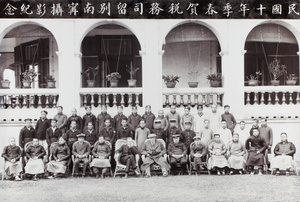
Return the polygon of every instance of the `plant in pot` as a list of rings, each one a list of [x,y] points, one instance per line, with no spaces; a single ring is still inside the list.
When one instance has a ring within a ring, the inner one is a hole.
[[[222,74],[220,73],[215,73],[207,75],[207,78],[210,82],[211,87],[219,87],[221,86],[222,78]]]
[[[130,62],[130,67],[127,66],[126,70],[130,75],[130,79],[126,81],[128,81],[128,86],[131,87],[136,87],[136,81],[138,80],[134,79],[136,74],[139,69],[140,68],[134,68],[132,64],[132,62]]]
[[[286,84],[289,85],[296,85],[298,77],[297,78],[296,74],[289,74],[287,77]]]
[[[189,87],[192,88],[196,88],[198,87],[198,83],[200,82],[197,81],[199,76],[200,76],[200,74],[198,70],[199,69],[194,68],[192,69],[187,73],[190,79],[190,81],[188,83]]]
[[[271,85],[276,86],[277,86],[281,83],[279,82],[281,81],[277,80],[278,78],[286,73],[286,67],[285,65],[281,65],[279,60],[276,58],[268,65],[268,69],[272,79],[270,82],[271,82]]]
[[[10,81],[8,79],[5,79],[1,80],[2,89],[3,88],[10,88]]]
[[[259,80],[259,76],[260,76],[263,74],[259,71],[254,74],[256,75],[251,74],[248,78],[248,76],[246,77],[248,80],[248,85],[251,86],[257,86],[259,81],[258,78]]]
[[[176,84],[176,82],[179,82],[179,78],[181,77],[174,75],[176,76],[172,75],[163,75],[162,78],[164,81],[168,89],[169,88],[174,88]]]
[[[48,75],[44,77],[46,78],[45,79],[47,83],[47,87],[50,88],[55,88],[55,82],[56,82],[54,77],[52,75]]]
[[[106,76],[106,77],[109,82],[110,80],[110,87],[118,87],[118,79],[122,78],[121,77],[121,75],[117,72],[113,72],[109,74]]]
[[[22,78],[23,88],[29,88],[31,87],[31,83],[34,82],[35,77],[39,74],[37,73],[32,69],[29,70],[26,70],[26,71],[22,73]]]
[[[90,67],[88,67],[88,69],[81,73],[84,74],[86,76],[87,82],[87,87],[95,87],[95,83],[96,77],[99,71],[99,66],[98,66],[94,68]]]

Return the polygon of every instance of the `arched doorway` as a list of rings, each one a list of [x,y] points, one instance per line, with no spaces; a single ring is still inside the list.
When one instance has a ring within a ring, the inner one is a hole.
[[[198,87],[209,87],[210,84],[206,78],[208,74],[217,73],[221,73],[221,58],[219,54],[220,50],[220,45],[218,40],[214,33],[211,30],[204,26],[196,23],[187,23],[176,27],[169,32],[165,39],[165,44],[163,48],[165,52],[163,56],[163,75],[176,75],[180,76],[180,81],[176,87],[182,88],[188,86],[188,82],[193,81],[198,81],[199,83]]]
[[[25,72],[31,70],[38,74],[30,86],[30,88],[47,88],[47,82],[50,76],[57,82],[58,80],[58,58],[55,51],[58,51],[58,46],[55,39],[53,35],[50,31],[39,25],[35,24],[24,24],[14,28],[7,33],[2,40],[0,46],[1,57],[0,58],[0,68],[1,72],[8,68],[14,70],[16,75],[15,84],[15,88],[24,88],[22,81],[23,77],[22,74]],[[56,82],[56,86],[59,85]]]
[[[118,79],[118,87],[128,87],[130,79],[136,80],[136,84],[129,87],[142,87],[142,61],[139,52],[141,49],[139,42],[135,35],[129,30],[122,26],[114,24],[107,24],[105,25],[101,25],[95,28],[88,33],[83,40],[81,45],[82,59],[82,87],[111,87],[108,76],[112,73],[116,72],[122,77]],[[93,84],[89,84],[90,80],[94,80]]]
[[[247,37],[245,44],[245,50],[247,50],[245,57],[244,69],[245,85],[251,85],[248,81],[254,79],[258,80],[257,84],[262,86],[275,85],[271,84],[272,80],[277,80],[280,85],[290,85],[286,82],[289,77],[293,77],[299,84],[299,57],[297,53],[299,49],[296,38],[291,31],[281,25],[268,23],[270,24],[264,24],[257,26],[251,31]]]

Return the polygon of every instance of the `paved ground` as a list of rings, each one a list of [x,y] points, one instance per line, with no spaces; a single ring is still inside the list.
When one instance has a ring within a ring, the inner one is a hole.
[[[134,177],[126,179],[117,177],[117,178],[96,179],[91,177],[76,179],[71,178],[65,179],[54,179],[56,180],[43,179],[36,182],[25,180],[21,182],[5,181],[0,182],[0,194],[2,202],[11,201],[57,201],[147,201],[265,201],[300,201],[300,176],[274,176],[266,175],[262,176],[238,175],[228,176],[203,175],[199,176],[171,176],[164,178],[160,176],[149,178],[138,178]]]

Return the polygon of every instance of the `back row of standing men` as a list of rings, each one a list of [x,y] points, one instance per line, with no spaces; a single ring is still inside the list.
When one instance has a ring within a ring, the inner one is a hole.
[[[92,145],[97,141],[99,136],[102,136],[113,144],[118,139],[130,137],[136,140],[138,147],[142,144],[150,133],[156,134],[158,138],[162,139],[168,144],[172,139],[172,135],[181,134],[181,141],[188,145],[193,141],[193,137],[197,135],[201,137],[202,142],[207,143],[212,139],[214,134],[220,134],[220,138],[226,144],[232,140],[232,133],[236,132],[240,135],[240,139],[243,143],[251,134],[253,128],[258,128],[258,120],[255,121],[250,131],[245,131],[245,122],[241,120],[239,129],[235,129],[236,125],[236,121],[234,115],[229,112],[231,106],[225,105],[223,114],[218,113],[216,105],[212,105],[210,114],[203,114],[203,108],[201,105],[197,107],[197,114],[193,115],[190,114],[190,107],[185,107],[182,117],[176,111],[176,106],[172,105],[169,113],[165,115],[163,110],[159,110],[157,118],[151,111],[151,106],[145,106],[145,114],[141,116],[137,112],[137,107],[132,107],[132,113],[127,118],[123,113],[123,107],[119,105],[117,114],[113,117],[107,113],[107,106],[101,106],[101,112],[97,117],[91,112],[92,108],[89,106],[85,107],[86,113],[82,118],[77,115],[76,109],[72,109],[72,114],[69,118],[64,114],[62,105],[57,107],[57,114],[50,120],[47,119],[47,111],[41,111],[41,118],[36,122],[35,130],[31,125],[31,119],[26,119],[26,126],[21,129],[19,137],[19,144],[23,149],[27,142],[32,141],[33,136],[39,139],[39,143],[47,151],[52,142],[57,142],[59,137],[63,136],[71,148],[72,144],[77,140],[77,135],[83,133],[86,135],[86,140]],[[273,133],[271,128],[267,126],[266,119],[262,119],[261,124],[259,128],[260,134],[266,141],[269,151],[273,142]]]

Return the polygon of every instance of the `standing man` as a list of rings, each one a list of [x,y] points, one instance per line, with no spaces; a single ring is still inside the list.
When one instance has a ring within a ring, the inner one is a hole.
[[[73,121],[76,121],[76,127],[80,132],[82,129],[82,119],[81,117],[77,115],[77,110],[74,108],[73,107],[71,111],[72,115],[68,118],[67,123],[67,130],[69,130],[71,125],[72,120]]]
[[[131,130],[134,131],[137,129],[140,122],[142,118],[141,117],[137,112],[137,108],[136,106],[132,106],[132,113],[133,114],[129,115],[128,120],[128,125]]]
[[[62,132],[61,131],[57,126],[57,121],[56,119],[52,119],[51,122],[51,127],[49,127],[46,131],[46,139],[48,146],[48,152],[50,155],[50,148],[52,143],[54,142],[58,142],[59,138],[62,136]]]
[[[101,113],[97,116],[95,128],[97,132],[100,132],[105,126],[104,122],[105,122],[106,119],[110,119],[110,122],[112,122],[112,118],[110,114],[107,113],[107,107],[106,105],[102,105],[101,109]],[[111,124],[111,126],[114,126],[114,124]]]
[[[208,143],[214,138],[214,134],[212,130],[210,128],[210,123],[208,119],[205,119],[204,122],[204,128],[200,133],[201,142],[205,144],[207,150],[208,146]]]
[[[32,119],[28,118],[26,119],[25,120],[25,127],[21,129],[19,136],[19,145],[23,150],[25,145],[25,144],[33,140],[33,138],[36,138],[36,132],[34,128],[32,126]]]
[[[236,121],[234,116],[232,115],[234,114],[229,113],[230,107],[229,105],[225,105],[224,107],[225,113],[221,115],[222,120],[225,120],[227,124],[227,127],[233,134],[234,130],[234,129],[236,125]]]
[[[155,115],[151,112],[151,106],[149,105],[148,104],[145,108],[145,114],[141,117],[145,120],[146,126],[149,130],[153,129],[153,124],[155,119]]]
[[[240,127],[236,129],[238,130],[234,131],[239,134],[239,140],[243,142],[241,143],[245,143],[245,142],[248,138],[249,137],[249,133],[245,128],[246,124],[245,121],[241,121],[239,125]]]
[[[123,114],[123,106],[118,106],[117,108],[118,112],[117,115],[114,116],[114,125],[115,123],[114,127],[116,131],[117,130],[121,127],[121,123],[123,119],[126,119],[127,121],[127,117]]]
[[[54,117],[55,120],[56,118],[57,122],[57,126],[61,131],[63,135],[66,131],[67,120],[68,120],[67,116],[64,114],[63,113],[63,108],[62,106],[58,106],[57,109],[57,113]]]
[[[204,125],[204,121],[206,118],[206,117],[203,112],[203,107],[204,106],[201,105],[197,106],[197,113],[198,114],[194,115],[194,130],[198,136],[200,133],[202,129],[203,131]]]
[[[270,128],[267,124],[267,120],[268,119],[264,118],[262,119],[261,120],[261,127],[259,129],[260,136],[264,138],[266,142],[266,148],[268,152],[268,154],[271,154],[271,149],[273,142],[273,133],[272,128]],[[268,156],[268,155],[266,156],[268,168],[270,168],[270,162]]]
[[[217,111],[217,107],[214,103],[212,106],[211,104],[211,113],[209,115],[210,127],[214,134],[215,133],[219,130],[219,129],[221,126],[221,116],[219,112]]]
[[[222,120],[221,124],[221,128],[218,130],[216,134],[219,134],[220,139],[223,141],[226,147],[226,149],[228,144],[232,139],[232,135],[231,131],[227,128],[227,124],[225,120]]]
[[[166,117],[168,124],[169,127],[170,125],[170,121],[171,119],[175,119],[176,123],[175,121],[175,124],[178,129],[180,129],[180,116],[176,111],[176,105],[172,105],[170,109],[170,111],[167,115],[166,113]]]
[[[46,139],[46,131],[50,126],[50,122],[47,118],[47,116],[48,112],[46,110],[42,110],[41,112],[41,116],[39,120],[37,121],[35,129],[37,134],[37,137],[39,141],[39,144],[43,146],[47,154],[48,152],[48,145]]]
[[[252,137],[253,134],[253,129],[259,129],[259,120],[258,119],[254,119],[254,122],[249,132]]]
[[[96,124],[96,116],[91,112],[92,108],[91,106],[87,106],[85,107],[86,113],[83,117],[82,122],[82,127],[81,131],[84,132],[86,131],[88,127],[88,123],[91,122],[92,122],[92,123],[95,128]]]

